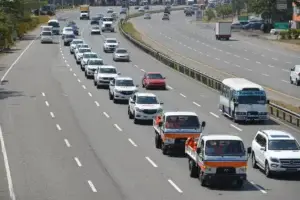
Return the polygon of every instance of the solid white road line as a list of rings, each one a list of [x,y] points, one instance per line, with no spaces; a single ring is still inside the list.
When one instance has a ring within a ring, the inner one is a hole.
[[[130,138],[127,140],[135,147],[137,147],[137,143],[136,145],[135,142]]]
[[[9,164],[7,153],[4,140],[3,134],[1,126],[0,127],[0,140],[2,153],[5,167],[6,174],[8,185],[9,192],[11,200],[16,200],[15,194],[14,191],[13,184],[12,180],[11,175]]]
[[[193,104],[199,107],[201,107],[201,105],[195,102],[193,102]]]
[[[157,168],[158,166],[153,162],[155,161],[152,161],[149,157],[145,157],[148,162],[154,167]]]
[[[96,100],[95,103],[98,108],[100,105]]]
[[[67,147],[71,147],[71,145],[67,139],[64,139],[64,141]]]
[[[81,86],[83,87],[81,88],[86,89],[86,86],[84,85]]]
[[[88,94],[91,98],[92,96],[92,95],[89,91]]]
[[[183,193],[183,191],[170,179],[168,179],[168,181],[179,193]]]
[[[218,118],[220,117],[216,114],[212,112],[210,112],[210,114],[217,118]]]
[[[256,184],[252,181],[249,182],[257,189],[264,194],[268,193],[265,191],[267,190],[265,190]]]
[[[114,124],[115,128],[119,130],[121,133],[122,131],[122,129],[117,125],[119,124]]]
[[[96,193],[97,191],[91,180],[89,180],[87,181],[92,191],[92,192]]]
[[[57,129],[60,131],[62,130],[59,124],[56,124]]]
[[[77,163],[78,167],[82,167],[82,165],[80,161],[77,157],[74,157],[75,162]]]
[[[35,41],[36,40],[34,40],[30,42],[27,46],[17,58],[11,65],[8,69],[4,74],[1,79],[0,81],[1,85],[2,83],[6,77],[13,68],[18,62],[24,54]]]
[[[108,118],[110,118],[110,116],[105,112],[102,113]]]
[[[49,107],[49,105],[48,101],[45,101],[46,106]]]
[[[53,112],[50,112],[50,116],[53,118],[55,118],[55,116]]]
[[[184,95],[185,94],[180,93],[180,95],[185,98],[187,97]]]
[[[238,127],[232,124],[230,124],[230,126],[238,130],[238,131],[242,131],[243,130]]]
[[[43,92],[42,91],[42,96],[45,97],[45,93]]]

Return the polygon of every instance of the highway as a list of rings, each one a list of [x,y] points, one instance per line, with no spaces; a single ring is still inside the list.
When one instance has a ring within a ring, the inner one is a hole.
[[[188,164],[186,158],[164,156],[161,152],[154,147],[154,132],[151,126],[145,125],[136,125],[127,117],[127,105],[113,104],[108,97],[108,91],[104,89],[96,89],[92,80],[87,80],[69,51],[63,44],[42,44],[36,39],[32,44],[13,66],[5,78],[2,87],[2,97],[0,102],[1,116],[1,123],[12,179],[15,196],[19,199],[28,200],[48,199],[55,200],[99,199],[132,200],[151,200],[155,199],[172,200],[182,199],[191,200],[198,196],[210,199],[221,199],[228,200],[233,198],[249,200],[254,198],[267,199],[281,198],[290,199],[298,199],[299,184],[298,179],[280,180],[268,179],[260,172],[249,167],[248,177],[249,181],[241,191],[203,188],[197,179],[191,179],[188,174]],[[299,132],[271,121],[264,125],[238,125],[223,117],[217,108],[218,100],[218,94],[181,75],[158,62],[136,48],[117,33],[106,33],[102,36],[90,35],[88,21],[78,21],[78,12],[70,12],[65,15],[70,20],[75,20],[80,28],[82,38],[91,46],[93,51],[99,54],[106,64],[112,64],[125,76],[131,76],[137,84],[141,84],[141,77],[145,71],[161,71],[167,78],[169,91],[150,91],[156,94],[164,104],[165,110],[183,110],[195,111],[201,119],[208,123],[204,133],[229,133],[239,135],[249,147],[254,135],[258,129],[280,129],[287,130],[299,139]],[[112,55],[103,53],[102,44],[105,37],[116,37],[120,42],[121,46],[130,50],[132,62],[128,63],[116,63],[112,61]],[[104,12],[103,8],[92,8],[92,14]]]
[[[191,17],[185,17],[183,11],[173,11],[170,16],[170,21],[161,21],[162,14],[153,15],[151,20],[145,20],[141,17],[131,19],[136,28],[143,34],[143,38],[154,47],[159,49],[178,61],[214,77],[221,79],[234,76],[243,77],[265,86],[268,90],[269,97],[296,105],[300,105],[300,91],[299,87],[290,84],[289,77],[290,70],[294,65],[299,64],[300,58],[297,52],[285,49],[281,46],[270,42],[254,38],[244,36],[234,32],[230,41],[216,41],[214,33],[214,25],[210,23],[194,22]]]

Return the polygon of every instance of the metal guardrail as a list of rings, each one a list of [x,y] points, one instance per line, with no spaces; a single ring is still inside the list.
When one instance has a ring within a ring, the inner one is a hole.
[[[202,73],[198,70],[187,66],[178,62],[171,58],[167,55],[154,49],[148,45],[142,42],[137,40],[123,30],[122,26],[124,22],[131,18],[142,16],[144,14],[138,13],[132,15],[128,15],[125,19],[121,19],[119,23],[119,28],[122,35],[136,46],[145,52],[150,55],[164,64],[177,71],[192,78],[201,83],[215,90],[220,91],[221,85],[222,85],[221,81]],[[269,101],[268,108],[269,114],[274,117],[290,124],[300,129],[300,115],[294,112],[284,108]],[[148,13],[156,13],[163,12],[163,10],[159,10],[155,11],[151,11]],[[175,10],[181,10],[184,8],[179,8]]]

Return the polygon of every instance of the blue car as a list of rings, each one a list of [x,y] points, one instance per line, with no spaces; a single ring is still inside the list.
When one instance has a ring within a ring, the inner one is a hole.
[[[79,35],[79,28],[75,25],[72,26],[73,30],[73,31],[75,35]]]

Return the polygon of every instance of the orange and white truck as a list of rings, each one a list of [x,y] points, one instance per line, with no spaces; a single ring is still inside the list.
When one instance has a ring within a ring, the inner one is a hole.
[[[202,120],[201,124],[197,114],[193,112],[183,112],[177,111],[175,112],[165,112],[160,114],[155,118],[153,122],[153,126],[155,131],[155,144],[156,148],[161,149],[163,154],[165,155],[173,153],[184,153],[185,147],[185,143],[188,138],[195,138],[199,137],[202,131],[205,126],[205,122]]]
[[[248,158],[251,153],[251,146],[246,150],[243,142],[241,138],[237,136],[231,135],[202,135],[198,138],[190,138],[186,141],[185,148],[185,152],[188,158],[189,165],[190,177],[199,178],[200,182],[202,186],[208,186],[216,184],[230,184],[235,187],[240,188],[243,186],[244,182],[247,178],[247,162]]]
[[[89,5],[80,5],[80,20],[85,19],[89,20],[90,18],[90,10]]]

